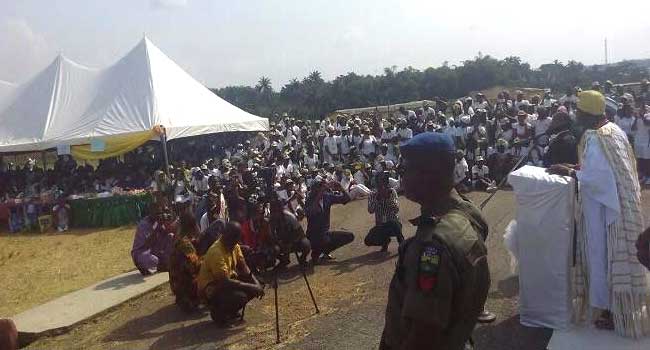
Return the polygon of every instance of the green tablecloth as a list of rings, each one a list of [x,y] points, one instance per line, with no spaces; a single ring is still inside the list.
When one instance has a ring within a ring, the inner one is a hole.
[[[71,211],[71,227],[116,227],[135,223],[145,216],[150,203],[152,202],[152,198],[151,194],[147,193],[146,194],[129,196],[118,196],[106,198],[80,199],[70,201]]]

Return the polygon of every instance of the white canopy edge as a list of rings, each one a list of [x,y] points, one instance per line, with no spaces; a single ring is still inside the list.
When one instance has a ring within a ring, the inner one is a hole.
[[[248,113],[220,98],[194,79],[148,40],[144,39],[113,65],[103,69],[88,68],[60,55],[47,67],[26,83],[18,85],[0,81],[0,152],[20,152],[44,150],[64,144],[71,145],[87,144],[94,138],[100,138],[152,130],[157,125],[165,126],[168,140],[179,138],[214,133],[240,131],[268,131],[268,120]]]

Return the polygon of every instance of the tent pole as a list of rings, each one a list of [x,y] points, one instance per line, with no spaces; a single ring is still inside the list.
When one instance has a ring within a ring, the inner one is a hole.
[[[166,129],[163,127],[162,129],[163,131],[160,136],[161,143],[162,147],[164,162],[164,171],[168,178],[170,178],[169,167],[169,161],[167,149],[167,140]]]
[[[42,160],[43,166],[43,170],[45,171],[47,170],[46,153],[45,151],[41,151]]]

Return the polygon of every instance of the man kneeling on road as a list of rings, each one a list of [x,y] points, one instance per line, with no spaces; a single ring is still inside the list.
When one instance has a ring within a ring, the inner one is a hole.
[[[252,274],[244,259],[242,251],[238,243],[241,238],[241,226],[235,222],[228,222],[225,227],[221,238],[212,245],[204,257],[197,279],[197,283],[200,296],[209,306],[211,316],[214,321],[221,325],[231,320],[241,317],[240,312],[251,299],[264,296],[263,287]]]

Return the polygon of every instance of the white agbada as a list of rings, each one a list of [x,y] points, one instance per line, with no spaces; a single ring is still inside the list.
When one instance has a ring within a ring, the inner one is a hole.
[[[636,157],[640,159],[650,159],[650,126],[645,124],[642,119],[638,119],[636,122],[637,129],[633,131],[634,139],[634,149]],[[650,114],[646,114],[645,117],[650,117]]]
[[[650,291],[647,272],[636,257],[635,240],[645,227],[641,203],[641,194],[633,151],[623,130],[613,123],[608,122],[596,130],[586,130],[578,147],[581,167],[576,173],[580,192],[579,199],[580,203],[577,227],[574,276],[572,280],[574,320],[579,323],[589,320],[595,308],[608,309],[611,313],[615,331],[619,335],[635,338],[650,335]]]
[[[589,285],[589,300],[591,306],[606,310],[610,310],[610,297],[607,276],[608,263],[607,252],[607,227],[618,219],[620,208],[615,177],[610,164],[595,135],[586,135],[584,157],[581,170],[576,172],[579,182],[579,189],[582,196],[582,211],[585,218],[587,251],[586,250]]]

